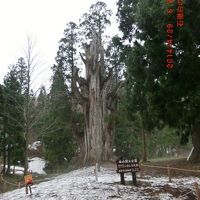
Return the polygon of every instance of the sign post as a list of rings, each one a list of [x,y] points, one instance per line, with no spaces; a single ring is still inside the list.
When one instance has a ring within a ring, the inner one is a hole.
[[[125,184],[124,173],[128,173],[131,172],[132,174],[132,179],[133,185],[137,186],[136,173],[140,171],[139,164],[139,159],[126,159],[120,158],[120,159],[116,161],[117,167],[117,173],[120,173],[121,183],[122,184],[124,185]]]

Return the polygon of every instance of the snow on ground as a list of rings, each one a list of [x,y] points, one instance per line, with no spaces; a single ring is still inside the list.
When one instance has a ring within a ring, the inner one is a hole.
[[[14,168],[15,173],[16,174],[22,175],[24,172],[24,168],[23,167],[15,166],[16,167],[12,166],[10,167],[11,173],[12,175],[13,171]],[[7,166],[6,164],[6,168],[7,170]]]
[[[29,170],[33,172],[32,173],[42,174],[46,174],[44,170],[43,170],[45,167],[45,160],[42,160],[44,159],[37,157],[33,157],[35,158],[30,159],[29,164]]]
[[[162,190],[161,187],[166,187],[174,189],[174,190],[178,187],[189,189],[192,189],[192,183],[196,182],[200,183],[198,179],[193,177],[188,178],[184,178],[174,179],[172,183],[168,183],[168,177],[150,177],[138,178],[139,187],[135,187],[130,185],[124,185],[126,186],[120,184],[120,177],[115,170],[101,168],[101,171],[98,175],[98,181],[95,180],[94,167],[90,167],[88,168],[84,168],[67,173],[54,178],[52,180],[38,184],[32,185],[32,190],[33,194],[31,196],[25,194],[25,189],[23,188],[15,190],[11,192],[0,194],[0,199],[5,200],[26,200],[30,198],[36,200],[110,200],[160,200],[173,200],[178,199],[171,194],[167,192]],[[124,176],[126,181],[130,181],[132,177],[128,174]],[[181,200],[188,199],[183,197]],[[195,199],[193,198],[189,198],[190,200]]]
[[[29,170],[33,172],[32,173],[42,174],[46,174],[44,170],[43,170],[45,167],[45,160],[41,158],[37,157],[33,157],[35,158],[29,159],[28,167],[29,165]],[[13,171],[13,167],[15,172],[15,174],[22,175],[24,174],[24,169],[23,167],[15,166],[16,167],[12,166],[10,167],[11,171],[10,172],[12,175]],[[7,169],[7,164],[6,167]]]

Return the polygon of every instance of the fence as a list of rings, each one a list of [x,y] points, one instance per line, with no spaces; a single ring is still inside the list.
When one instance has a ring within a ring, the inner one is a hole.
[[[1,174],[1,178],[0,181],[4,184],[6,184],[17,187],[17,188],[21,188],[19,187],[24,186],[24,183],[19,182],[17,183],[13,183],[8,181],[4,179],[3,174]]]
[[[200,170],[198,170],[184,169],[173,167],[168,166],[170,165],[166,166],[158,166],[154,165],[140,164],[141,167],[154,168],[155,169],[165,169],[167,173],[169,178],[169,182],[173,181],[172,180],[171,173],[172,170],[185,172],[200,173]],[[193,184],[196,197],[197,200],[200,200],[200,189],[198,183],[194,182],[196,183]],[[182,199],[183,197],[189,195],[187,194],[194,192],[192,191],[189,192],[185,194],[180,196],[179,199]],[[140,172],[142,177],[143,172],[143,169],[141,168],[141,171]]]
[[[0,183],[1,181],[4,185],[5,184],[15,187],[17,189],[18,188],[25,187],[25,183],[23,182],[17,182],[13,183],[15,182],[11,182],[5,179],[2,173],[0,176]],[[38,183],[42,181],[40,180],[34,180],[34,183]]]

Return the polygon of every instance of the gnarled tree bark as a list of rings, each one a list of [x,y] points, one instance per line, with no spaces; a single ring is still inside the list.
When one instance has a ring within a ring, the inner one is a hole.
[[[113,76],[112,70],[111,68],[107,74],[106,69],[104,61],[104,49],[102,45],[101,38],[96,34],[94,34],[93,38],[89,45],[86,46],[85,51],[85,56],[80,54],[83,62],[85,66],[86,77],[84,79],[78,75],[78,70],[79,69],[75,70],[74,76],[76,80],[76,84],[77,88],[74,90],[81,106],[84,114],[85,124],[84,139],[85,143],[84,155],[85,153],[84,159],[85,163],[89,163],[90,164],[95,163],[99,163],[103,160],[109,160],[112,155],[112,149],[114,130],[114,123],[106,120],[106,118],[115,112],[116,108],[116,100],[115,102],[117,92],[121,85],[122,84],[116,84],[115,88],[112,80]]]

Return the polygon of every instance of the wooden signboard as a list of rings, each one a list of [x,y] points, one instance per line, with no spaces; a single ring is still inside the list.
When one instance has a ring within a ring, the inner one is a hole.
[[[139,159],[126,159],[120,158],[120,159],[116,161],[117,167],[117,173],[120,173],[121,180],[121,184],[125,184],[124,175],[124,173],[130,173],[128,172],[132,173],[133,184],[136,185],[137,185],[136,176],[136,172],[139,172],[140,171],[139,164]]]

